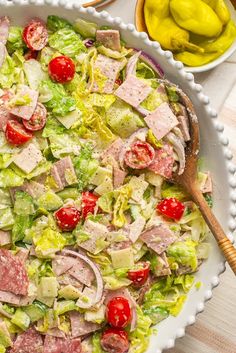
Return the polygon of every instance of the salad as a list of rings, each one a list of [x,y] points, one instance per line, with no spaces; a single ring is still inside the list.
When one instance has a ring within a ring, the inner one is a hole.
[[[8,17],[0,18],[0,353],[103,353],[144,353],[148,347],[152,326],[171,315],[176,316],[181,311],[190,289],[196,290],[202,285],[194,280],[194,274],[209,254],[209,245],[206,240],[208,229],[198,209],[186,192],[171,182],[172,173],[183,173],[185,166],[185,147],[191,139],[189,128],[190,101],[180,88],[165,79],[163,71],[155,61],[143,52],[127,46],[117,30],[76,19],[74,24],[51,14],[45,23],[40,19],[34,18],[23,27],[12,25]],[[209,172],[199,172],[198,178],[201,190],[211,204],[212,182]]]

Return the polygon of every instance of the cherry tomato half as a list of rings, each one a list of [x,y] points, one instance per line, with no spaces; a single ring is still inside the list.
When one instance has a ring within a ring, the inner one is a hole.
[[[23,125],[19,122],[16,120],[10,120],[7,122],[5,134],[6,138],[9,143],[17,146],[25,143],[30,140],[33,136],[31,132],[27,131]]]
[[[60,83],[66,83],[70,81],[74,78],[75,72],[75,65],[73,61],[69,57],[63,56],[58,56],[50,61],[48,67],[49,74],[52,79],[53,80]]]
[[[37,59],[38,53],[38,51],[28,50],[28,51],[24,56],[25,60],[36,59]]]
[[[179,221],[182,217],[185,210],[185,205],[175,198],[166,198],[157,205],[157,210],[164,215],[168,217],[177,221]]]
[[[38,102],[35,110],[30,120],[26,120],[22,119],[23,124],[27,130],[32,131],[36,131],[40,130],[45,126],[46,122],[47,115],[47,111],[43,104]]]
[[[88,191],[84,192],[82,192],[82,217],[85,218],[86,218],[88,214],[94,214],[95,209],[97,201],[99,197],[93,193]]]
[[[55,212],[55,216],[57,224],[62,231],[71,231],[76,228],[77,225],[80,220],[80,213],[77,208],[70,206],[66,206],[59,209],[59,210]]]
[[[155,151],[154,149],[149,143],[140,141],[138,140],[131,145],[130,149],[126,151],[124,159],[127,166],[128,166],[133,169],[142,169],[146,168],[151,164],[154,159],[155,155]]]
[[[123,328],[127,326],[131,320],[131,310],[129,302],[126,298],[122,297],[114,297],[108,302],[106,311],[106,315],[108,323],[112,326],[118,328]]]
[[[111,353],[124,353],[128,352],[129,348],[129,344],[128,335],[126,331],[120,329],[114,328],[109,328],[103,332],[101,339],[101,345],[104,351]]]
[[[115,80],[115,83],[120,86],[123,82],[122,79],[119,78]]]
[[[131,270],[128,271],[128,277],[133,283],[133,285],[138,287],[144,285],[148,278],[150,270],[150,264],[147,262],[141,262],[137,264],[137,269]]]
[[[48,33],[45,24],[41,21],[36,19],[34,20],[33,20],[24,28],[23,33],[23,39],[27,46],[27,47],[33,51],[37,51],[41,50],[46,46],[48,39]]]

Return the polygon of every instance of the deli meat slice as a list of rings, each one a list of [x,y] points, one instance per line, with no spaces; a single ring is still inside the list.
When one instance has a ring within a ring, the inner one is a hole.
[[[127,103],[136,108],[137,107],[143,102],[152,91],[152,88],[141,80],[136,77],[132,75],[130,75],[119,87],[115,92],[115,95]]]
[[[97,246],[97,241],[100,239],[105,239],[108,234],[108,230],[106,226],[90,220],[86,220],[84,224],[84,232],[88,234],[89,235],[89,239],[78,244],[80,247],[88,251],[93,254],[96,254]]]
[[[80,339],[69,339],[59,338],[47,335],[44,342],[43,353],[80,353],[82,352]]]
[[[22,297],[18,295],[16,295],[10,292],[0,290],[0,302],[3,302],[15,305],[20,305],[21,299]]]
[[[69,313],[71,325],[72,337],[80,337],[96,331],[100,329],[101,327],[101,325],[95,323],[89,322],[84,319],[84,315],[76,311],[73,311]]]
[[[75,263],[76,263],[76,259],[73,258],[68,256],[63,256],[57,255],[59,256],[55,256],[55,257],[52,261],[52,269],[56,276],[60,276],[66,272],[71,268],[72,268]]]
[[[94,67],[94,71],[99,73],[107,79],[104,84],[102,84],[100,88],[98,83],[96,81],[93,83],[92,92],[97,92],[110,94],[113,92],[115,81],[118,77],[119,73],[123,68],[125,64],[125,62],[119,61],[108,57],[101,54],[99,54],[95,62]]]
[[[34,198],[38,198],[42,195],[47,191],[46,187],[42,184],[32,180],[33,181],[27,182],[29,181],[24,182],[24,184],[23,185],[18,187],[10,188],[10,194],[13,201],[15,200],[15,193],[18,191],[22,191],[26,192],[31,196]]]
[[[171,274],[171,271],[167,258],[165,251],[164,253],[157,257],[157,264],[154,272],[156,277],[166,276]]]
[[[73,260],[75,260],[74,266],[69,269],[68,273],[78,281],[87,286],[91,286],[92,283],[95,277],[94,278],[94,274],[90,267],[82,260],[78,258]]]
[[[29,282],[27,273],[24,265],[21,260],[14,256],[12,254],[9,250],[4,249],[0,249],[0,290],[10,292],[17,295],[27,295]]]
[[[9,33],[10,22],[8,17],[5,16],[0,18],[0,43],[1,43],[5,45],[7,42],[8,37]]]
[[[6,231],[4,231],[0,230],[0,246],[4,246],[11,243],[11,237],[10,232]]]
[[[160,224],[144,231],[141,236],[141,240],[150,248],[155,251],[158,255],[162,254],[168,247],[170,245],[177,240],[176,236],[173,233],[169,228],[168,226],[164,224]]]
[[[166,144],[162,147],[155,151],[155,157],[148,169],[154,172],[154,173],[164,177],[165,178],[170,179],[172,175],[173,168],[174,162],[173,147],[168,144]]]
[[[70,156],[68,156],[63,158],[55,163],[54,164],[51,169],[51,174],[54,179],[56,184],[56,188],[54,188],[58,191],[63,190],[66,186],[74,184],[77,179],[73,164]]]
[[[31,100],[29,104],[27,105],[17,106],[13,107],[10,111],[12,115],[13,114],[21,118],[29,121],[34,112],[37,104],[38,96],[38,92],[29,88],[28,86],[22,85],[21,86],[20,90],[18,94],[21,96],[29,96],[30,100]]]
[[[149,128],[150,128],[157,139],[159,140],[161,139],[170,132],[173,128],[179,124],[178,120],[170,108],[168,103],[164,102],[153,112],[145,117],[144,119]]]
[[[41,151],[32,143],[30,143],[27,147],[23,148],[21,152],[14,157],[13,162],[22,170],[27,174],[32,172],[40,162],[43,158]]]
[[[123,185],[123,183],[127,174],[126,172],[116,167],[114,167],[113,170],[113,184],[115,189]]]
[[[114,160],[118,162],[119,160],[119,156],[122,149],[123,145],[124,144],[122,139],[121,138],[117,138],[112,144],[108,146],[106,150],[104,150],[101,156],[102,160],[103,160],[110,156],[114,158]]]
[[[21,334],[18,335],[16,340],[14,343],[13,347],[10,351],[9,353],[43,353],[43,340],[41,334],[40,334],[33,328],[31,328]]]
[[[128,225],[129,239],[133,242],[131,243],[135,243],[138,239],[142,232],[145,226],[146,222],[146,221],[143,216],[139,216],[134,222],[129,225]]]
[[[16,255],[15,256],[24,264],[26,261],[28,257],[30,252],[29,249],[25,248],[19,248],[19,249]]]
[[[104,46],[111,49],[115,51],[120,51],[121,49],[120,38],[120,34],[118,30],[97,30],[96,33],[96,41],[103,45]]]

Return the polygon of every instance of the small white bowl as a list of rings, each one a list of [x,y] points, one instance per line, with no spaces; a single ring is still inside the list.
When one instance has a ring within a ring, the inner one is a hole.
[[[208,97],[203,94],[201,86],[195,83],[193,75],[185,71],[182,63],[174,60],[171,52],[162,50],[157,42],[150,41],[146,33],[138,33],[132,24],[125,25],[119,17],[113,18],[105,11],[98,13],[93,7],[85,8],[64,0],[15,0],[11,2],[4,0],[0,0],[1,15],[8,15],[14,25],[23,25],[36,16],[46,21],[47,15],[57,15],[72,21],[79,17],[92,22],[96,22],[100,25],[106,25],[120,30],[122,38],[132,47],[140,49],[157,60],[166,73],[166,77],[171,81],[179,85],[189,96],[193,102],[199,119],[201,138],[201,149],[200,154],[204,157],[206,168],[211,172],[214,182],[214,212],[231,240],[233,240],[233,233],[236,228],[235,218],[236,210],[235,204],[236,198],[236,189],[235,176],[236,168],[232,162],[233,155],[228,148],[228,140],[223,134],[224,127],[217,120],[217,114],[210,106]],[[225,269],[225,262],[213,237],[209,237],[212,250],[209,258],[204,263],[196,274],[196,281],[201,281],[203,286],[198,290],[193,286],[182,310],[178,317],[170,317],[156,326],[157,334],[152,335],[147,353],[161,353],[163,349],[172,348],[175,343],[175,339],[184,336],[186,326],[195,323],[197,313],[203,311],[205,302],[211,298],[213,288],[219,284],[219,276]]]

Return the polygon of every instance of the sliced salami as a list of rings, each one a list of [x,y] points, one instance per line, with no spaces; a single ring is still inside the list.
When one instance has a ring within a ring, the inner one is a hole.
[[[47,335],[44,342],[44,346],[43,353],[80,353],[82,352],[81,343],[80,339],[68,339],[58,338]]]
[[[12,348],[9,353],[43,353],[43,341],[42,337],[34,328],[30,328],[25,332],[19,335],[18,336]]]
[[[169,144],[165,144],[163,147],[155,151],[155,157],[153,161],[149,167],[147,168],[155,173],[168,179],[171,178],[174,163],[173,148]]]
[[[9,292],[13,293],[17,295],[27,295],[29,282],[27,273],[24,265],[19,258],[13,256],[9,250],[5,249],[0,249],[0,290]]]

